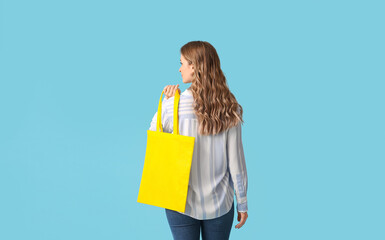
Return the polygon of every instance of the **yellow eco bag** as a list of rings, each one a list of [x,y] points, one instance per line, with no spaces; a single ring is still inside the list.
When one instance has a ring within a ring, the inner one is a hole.
[[[162,109],[162,102],[163,90],[160,97],[157,118],[157,127],[156,131],[147,130],[147,142],[144,165],[142,175],[137,202],[138,202],[181,212],[185,211],[191,165],[194,147],[195,137],[179,135],[178,107],[180,96],[178,89],[174,98],[173,133],[169,133],[163,132],[161,117]]]

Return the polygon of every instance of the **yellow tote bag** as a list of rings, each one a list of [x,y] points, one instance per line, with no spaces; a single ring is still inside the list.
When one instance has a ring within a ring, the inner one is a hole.
[[[163,132],[161,117],[162,109],[162,102],[163,90],[159,102],[157,118],[157,127],[156,131],[147,130],[147,142],[145,158],[137,202],[164,208],[170,209],[175,211],[184,212],[185,210],[190,172],[194,146],[195,137],[180,135],[179,132],[178,109],[180,95],[178,90],[175,93],[174,104],[173,133],[169,133]]]

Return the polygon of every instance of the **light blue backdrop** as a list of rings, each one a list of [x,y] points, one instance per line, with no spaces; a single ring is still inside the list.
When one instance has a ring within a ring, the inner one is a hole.
[[[235,218],[230,239],[296,240],[385,239],[384,182],[385,139],[384,118],[384,55],[384,1],[255,1],[75,1],[9,1],[0,1],[0,60],[0,239],[57,240],[112,239],[116,240],[139,239],[173,239],[163,209],[136,202],[145,155],[146,133],[164,86],[179,83],[183,92],[188,86],[182,83],[179,71],[180,46],[194,39],[208,41],[216,48],[230,88],[244,109],[243,140],[249,179],[248,197],[249,219],[240,230],[234,228],[237,223]]]

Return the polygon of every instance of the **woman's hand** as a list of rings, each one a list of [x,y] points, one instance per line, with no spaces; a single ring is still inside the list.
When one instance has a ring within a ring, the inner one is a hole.
[[[242,227],[243,226],[245,222],[248,217],[248,216],[247,212],[238,212],[238,215],[237,220],[241,222],[234,227],[237,228],[238,228],[238,229]]]
[[[179,84],[176,85],[167,85],[163,90],[164,94],[165,92],[166,98],[167,99],[174,96],[177,89],[178,90],[180,94]]]

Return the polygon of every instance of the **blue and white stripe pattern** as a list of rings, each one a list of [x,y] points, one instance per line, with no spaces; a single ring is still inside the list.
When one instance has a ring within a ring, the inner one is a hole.
[[[216,135],[204,136],[198,134],[198,121],[193,109],[193,98],[191,90],[187,89],[180,95],[179,110],[179,133],[182,135],[195,137],[194,149],[190,175],[186,206],[185,212],[179,213],[201,220],[217,218],[227,213],[231,208],[234,202],[234,190],[236,195],[237,205],[237,211],[244,212],[248,211],[247,200],[247,190],[248,184],[246,166],[241,134],[241,127],[240,123],[233,127]],[[173,111],[174,97],[167,99],[163,98],[162,107],[162,124],[164,132],[173,133]],[[152,120],[151,125],[149,130],[156,131],[157,111]]]

